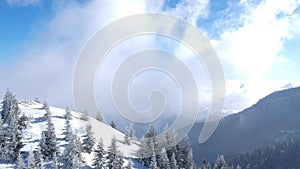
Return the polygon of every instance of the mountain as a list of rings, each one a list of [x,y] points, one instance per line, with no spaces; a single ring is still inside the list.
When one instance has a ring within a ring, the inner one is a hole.
[[[239,164],[242,168],[261,169],[292,169],[299,168],[300,164],[300,159],[299,161],[300,153],[300,139],[289,139],[291,140],[281,142],[271,146],[269,146],[262,148],[249,152],[240,154],[230,159],[229,162],[231,164]]]
[[[212,162],[219,154],[223,154],[228,157],[234,156],[239,153],[252,151],[252,150],[281,142],[292,138],[296,138],[300,136],[300,87],[296,88],[293,88],[275,92],[258,101],[256,104],[238,113],[227,116],[222,119],[218,127],[212,136],[205,143],[201,144],[198,143],[199,134],[203,126],[203,122],[195,124],[189,135],[194,153],[195,162],[200,162],[204,159],[207,159]]]
[[[24,114],[30,119],[28,127],[23,134],[23,140],[24,146],[21,150],[22,153],[27,154],[31,150],[35,150],[39,143],[41,138],[41,132],[46,130],[46,120],[42,117],[44,117],[45,111],[43,108],[44,105],[38,102],[25,100],[19,102],[19,107]],[[111,141],[113,137],[115,137],[118,150],[122,152],[125,157],[134,157],[135,152],[140,148],[138,142],[135,142],[130,145],[124,144],[124,134],[105,124],[94,119],[89,117],[92,126],[92,130],[96,139],[102,138],[105,151],[111,145]],[[67,110],[59,108],[49,106],[51,114],[51,118],[55,128],[55,131],[58,143],[60,147],[60,152],[62,153],[64,149],[64,145],[67,143],[63,139],[64,135],[63,134],[65,127],[65,119],[64,117]],[[86,122],[82,120],[82,113],[71,111],[72,118],[71,123],[72,128],[74,134],[78,135],[81,139],[86,133],[85,129],[86,125]],[[86,164],[85,169],[92,165],[93,154],[90,155],[86,153],[83,153],[83,157],[85,158]],[[133,168],[137,168],[141,169],[145,168],[135,160],[131,160],[130,158],[125,158],[125,166],[129,160],[133,162]],[[15,164],[0,164],[1,169],[9,168],[13,168]]]

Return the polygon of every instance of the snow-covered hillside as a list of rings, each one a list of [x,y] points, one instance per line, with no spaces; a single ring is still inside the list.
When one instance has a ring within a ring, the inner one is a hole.
[[[21,152],[28,152],[36,149],[40,141],[41,137],[41,133],[46,130],[46,120],[42,117],[44,117],[45,111],[43,108],[44,105],[38,102],[34,101],[28,101],[26,100],[19,103],[19,107],[26,116],[30,118],[29,124],[23,135],[23,140],[24,146],[21,150]],[[97,119],[89,118],[92,126],[92,131],[97,142],[101,138],[103,141],[104,148],[106,151],[109,145],[110,147],[112,138],[115,137],[118,150],[122,153],[124,157],[135,157],[135,154],[139,148],[138,141],[132,141],[131,145],[124,144],[124,134],[116,130],[110,126],[96,120]],[[62,153],[64,149],[64,145],[67,143],[63,140],[64,136],[63,134],[65,127],[65,123],[66,121],[64,117],[66,110],[64,109],[49,106],[53,123],[55,127],[55,131],[58,143],[60,146],[60,153]],[[71,111],[72,118],[71,123],[72,129],[74,134],[81,137],[86,134],[85,128],[88,122],[81,120],[82,114],[77,112]],[[92,165],[93,153],[89,154],[83,152],[83,158],[84,156],[87,165],[90,166]],[[131,160],[134,168],[145,168],[134,160]],[[14,166],[11,164],[0,164],[0,168],[11,168]],[[128,162],[129,158],[125,158],[125,166]]]

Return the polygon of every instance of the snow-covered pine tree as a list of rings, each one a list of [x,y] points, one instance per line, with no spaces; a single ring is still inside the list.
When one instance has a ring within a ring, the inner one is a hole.
[[[128,127],[125,128],[124,139],[124,143],[128,145],[130,145],[130,131]]]
[[[155,129],[153,124],[150,124],[149,127],[148,132],[144,134],[143,138],[141,140],[141,146],[138,153],[139,153],[141,157],[144,157],[140,159],[139,159],[144,166],[148,166],[150,165],[151,157],[153,153],[150,151],[155,151],[155,154],[158,155],[159,155],[162,147],[159,141],[160,140],[155,137],[157,134],[157,133]],[[160,166],[158,158],[157,161],[158,159],[157,165]],[[153,145],[153,146],[151,145],[152,143]]]
[[[16,98],[13,94],[13,93],[8,90],[7,90],[2,102],[2,105],[1,116],[3,120],[3,124],[10,124],[10,120],[11,122],[12,118],[14,118],[20,115],[20,110],[18,106],[18,102]]]
[[[66,148],[63,154],[62,159],[62,164],[61,168],[64,169],[80,169],[84,163],[83,159],[81,155],[81,151],[80,149],[81,145],[77,145],[81,143],[77,137],[78,136],[73,135],[72,138]]]
[[[110,124],[111,127],[115,129],[117,129],[117,126],[115,122],[114,121],[113,119]]]
[[[135,130],[131,127],[129,129],[129,136],[131,140],[134,140],[136,138],[135,134]]]
[[[173,151],[170,161],[170,168],[173,169],[178,169],[177,162],[176,161],[175,154]]]
[[[95,139],[94,139],[92,131],[91,132],[92,127],[90,123],[86,126],[86,135],[84,135],[83,144],[82,143],[83,147],[83,152],[89,153],[90,154],[93,150],[95,143]]]
[[[175,149],[176,161],[179,169],[184,168],[185,157],[184,156],[183,151],[180,144],[177,144],[175,147]]]
[[[36,168],[39,168],[37,169],[41,168],[41,167],[43,163],[43,157],[41,151],[42,150],[38,147],[35,152],[34,155],[35,164]]]
[[[159,161],[159,168],[167,169],[171,169],[170,167],[170,163],[168,158],[167,155],[165,148],[164,147],[161,151]]]
[[[157,160],[156,155],[154,152],[153,155],[152,155],[149,167],[151,169],[158,169]]]
[[[16,169],[27,169],[26,164],[25,166],[24,160],[21,154],[19,154],[18,159],[18,161],[16,165]]]
[[[29,118],[23,113],[18,122],[19,128],[21,131],[25,130],[27,128],[29,120]]]
[[[193,153],[192,151],[190,142],[188,136],[186,139],[185,137],[185,142],[184,157],[184,164],[186,168],[187,169],[192,169],[194,168]]]
[[[52,169],[58,169],[59,164],[58,163],[57,156],[58,155],[54,154],[53,160],[51,165]]]
[[[45,131],[42,131],[41,137],[38,150],[39,150],[39,152],[42,158],[45,159],[47,157],[48,151],[46,144],[46,140]]]
[[[149,153],[153,154],[152,155],[150,159],[150,161],[149,168],[152,169],[158,169],[158,167],[156,155],[156,152],[153,141],[152,139],[150,142],[150,149],[148,153]],[[149,156],[148,154],[146,155]]]
[[[96,120],[100,121],[101,122],[105,121],[104,120],[102,115],[100,111],[97,111]]]
[[[102,138],[97,145],[97,147],[94,151],[94,156],[92,165],[94,168],[95,169],[103,169],[105,166],[105,154],[103,146],[103,143]]]
[[[66,107],[65,112],[64,118],[70,120],[72,120],[72,115],[70,110],[69,107]]]
[[[2,160],[13,162],[17,159],[21,148],[23,147],[22,139],[22,135],[23,131],[26,127],[27,126],[21,126],[22,122],[20,118],[20,114],[21,112],[18,106],[18,102],[16,98],[11,91],[7,91],[2,102],[2,107],[1,112],[0,112],[3,124],[4,137],[3,137],[6,144],[5,145],[2,152],[5,153],[5,154]]]
[[[27,166],[28,169],[35,169],[38,167],[36,167],[34,155],[32,150],[29,151]]]
[[[144,137],[144,135],[140,140],[140,147],[137,153],[138,153],[141,158],[139,158],[140,163],[145,166],[147,166],[147,159],[146,159],[148,151],[148,148],[146,140]]]
[[[47,130],[45,132],[45,143],[46,149],[43,154],[46,160],[47,159],[52,160],[54,156],[54,154],[58,154],[59,150],[59,149],[56,138],[54,123],[53,125],[51,118],[51,114],[50,110],[48,106],[46,106],[45,109],[46,112],[45,117],[47,121]]]
[[[211,167],[209,163],[210,162],[208,162],[205,160],[203,160],[202,165],[200,169],[211,169]]]
[[[84,158],[81,153],[83,152],[83,148],[82,143],[80,139],[81,138],[75,135],[75,139],[76,151],[76,158],[77,158],[80,165],[85,164],[85,162]]]
[[[223,155],[220,156],[219,155],[214,165],[214,168],[212,169],[228,169],[228,164],[227,164]]]
[[[124,161],[122,156],[118,154],[120,154],[121,153],[117,151],[116,141],[115,137],[113,137],[111,143],[111,144],[108,148],[108,154],[106,158],[107,158],[107,163],[106,167],[109,169],[121,169],[125,168],[123,166]]]
[[[116,165],[118,168],[119,169],[123,169],[126,168],[122,165],[124,165],[124,159],[122,155],[117,155],[117,161]],[[120,152],[119,151],[119,153],[120,153]]]
[[[6,158],[11,162],[15,161],[17,158],[21,148],[23,147],[23,144],[21,140],[22,138],[22,132],[19,128],[18,123],[17,125],[18,118],[16,117],[12,118],[11,117],[10,123],[7,127],[5,131],[5,139],[6,139],[5,141],[7,145],[5,146],[6,148],[6,152],[5,150],[6,156]]]
[[[237,169],[241,169],[240,165],[238,164],[236,168]]]
[[[88,121],[89,119],[89,113],[85,110],[81,115],[80,119],[84,121]]]
[[[65,124],[65,130],[63,134],[64,136],[64,140],[68,142],[72,136],[73,132],[72,134],[71,122],[72,118],[71,112],[67,106],[66,111],[65,116],[64,116],[66,121]]]
[[[116,169],[115,166],[114,166],[117,160],[117,153],[116,140],[114,136],[111,141],[111,144],[108,149],[108,153],[106,159],[107,157],[107,168],[110,169]]]
[[[5,147],[6,149],[5,144],[5,135],[4,130],[2,117],[0,117],[0,160],[5,160],[5,154],[6,156],[5,151]]]
[[[150,146],[149,153],[153,153],[152,154],[150,161],[149,168],[152,169],[158,169],[157,158],[156,157],[156,153],[153,141],[150,141]]]

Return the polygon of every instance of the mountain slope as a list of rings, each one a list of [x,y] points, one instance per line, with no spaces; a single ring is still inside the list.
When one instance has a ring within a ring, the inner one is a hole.
[[[296,88],[288,89],[273,93],[262,99],[256,104],[249,108],[248,108],[241,112],[236,114],[230,115],[222,119],[217,129],[210,139],[202,145],[197,142],[203,123],[196,123],[189,135],[191,139],[192,148],[194,149],[194,157],[196,162],[205,159],[207,159],[211,161],[216,158],[219,153],[229,157],[238,153],[250,151],[264,146],[271,145],[284,140],[299,136],[300,126],[300,87]]]
[[[25,145],[21,150],[21,152],[28,152],[35,149],[38,145],[40,141],[41,137],[41,132],[46,130],[46,122],[44,118],[45,111],[43,108],[43,104],[33,101],[21,101],[19,104],[22,113],[23,113],[30,118],[29,126],[25,131],[23,135],[23,142]],[[139,149],[139,145],[137,141],[129,145],[123,143],[124,138],[124,134],[103,123],[100,122],[92,118],[89,118],[92,126],[92,130],[94,133],[94,137],[98,140],[101,138],[103,141],[105,151],[111,143],[112,138],[115,137],[118,150],[122,152],[125,157],[135,157],[135,152]],[[64,117],[65,113],[65,109],[58,108],[49,106],[49,108],[51,113],[52,121],[55,127],[55,131],[58,143],[60,146],[60,153],[62,153],[64,149],[65,141],[63,141],[64,136],[63,134],[65,127],[65,121]],[[73,133],[81,137],[86,134],[85,129],[87,122],[81,120],[81,113],[71,111],[72,118],[71,122]],[[93,154],[90,155],[86,153],[82,153],[88,166],[91,166]],[[134,168],[144,168],[137,161],[132,160]],[[11,164],[0,164],[0,168],[11,168],[14,166]],[[125,158],[125,165],[131,159]]]

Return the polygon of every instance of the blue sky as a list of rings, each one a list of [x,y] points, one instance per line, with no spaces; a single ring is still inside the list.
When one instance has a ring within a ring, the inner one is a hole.
[[[42,23],[46,20],[48,20],[51,15],[51,10],[48,4],[44,4],[40,6],[32,5],[25,6],[11,5],[4,1],[0,1],[0,25],[1,29],[0,36],[1,37],[0,42],[0,52],[1,50],[0,57],[1,59],[18,57],[18,55],[14,53],[16,49],[20,49],[24,45],[34,39],[34,29],[37,29],[37,26]]]
[[[289,0],[285,2],[278,0],[231,0],[227,1],[211,0],[170,0],[166,1],[144,0],[126,0],[121,2],[114,0],[99,1],[91,0],[70,1],[24,0],[2,0],[0,4],[0,90],[12,89],[23,98],[31,98],[38,97],[60,106],[72,104],[72,77],[76,60],[81,48],[91,35],[100,28],[114,20],[134,14],[146,12],[164,12],[186,20],[194,25],[208,37],[218,54],[224,69],[226,80],[247,80],[251,81],[272,80],[300,80],[299,68],[300,60],[300,0]]]

